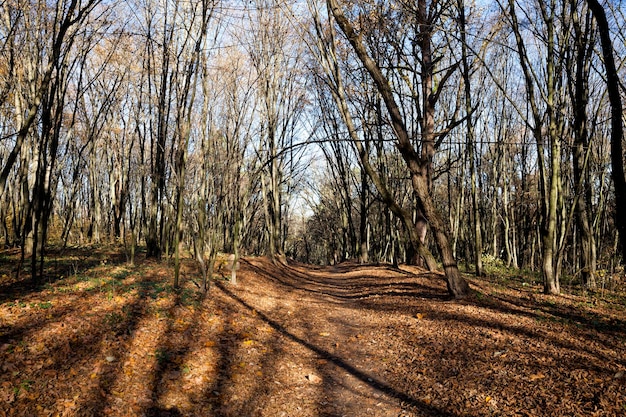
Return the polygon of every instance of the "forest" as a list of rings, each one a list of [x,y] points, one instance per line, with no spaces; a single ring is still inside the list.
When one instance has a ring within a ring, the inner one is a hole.
[[[626,341],[626,216],[625,142],[626,12],[623,2],[609,0],[0,0],[0,357],[1,415],[370,415],[543,415],[617,415],[626,409],[624,380]],[[327,396],[322,405],[259,403],[254,379],[301,368],[284,365],[247,371],[244,387],[233,388],[251,362],[237,362],[238,347],[277,357],[303,348],[318,368],[303,372],[309,401],[313,391]],[[187,350],[201,356],[217,347],[226,365],[203,373],[184,359]],[[570,403],[545,395],[532,404],[518,395],[525,383],[548,383]],[[140,342],[152,365],[119,356],[141,337],[140,328],[161,336]],[[143,369],[154,369],[146,397],[129,395],[133,377]],[[397,353],[428,340],[453,356],[449,364],[432,352]],[[167,400],[167,383],[183,391],[203,386],[196,400]],[[259,333],[265,327],[296,347],[267,346]],[[365,354],[357,345],[382,328],[390,334]],[[51,377],[60,388],[48,404],[39,397]],[[367,372],[352,359],[378,356],[378,368]],[[520,358],[496,372],[486,362],[510,360],[515,345]],[[448,378],[464,378],[472,394],[461,394]],[[78,385],[92,388],[88,396],[62,397]],[[422,369],[417,376],[391,369],[387,361],[405,364],[401,369]],[[470,369],[493,382],[493,389],[463,372]],[[414,392],[417,377],[428,379],[428,391]],[[338,382],[333,366],[356,380]],[[470,345],[483,350],[489,361],[472,356]],[[353,323],[341,327],[337,305]],[[519,373],[518,386],[498,377]],[[555,352],[547,362],[533,362],[551,348]],[[576,367],[559,356],[594,365]],[[90,362],[102,344],[103,356],[97,364]],[[497,401],[494,387],[511,396]],[[361,400],[374,411],[359,414]],[[445,368],[453,374],[429,374]],[[72,383],[84,371],[85,382]],[[364,384],[370,392],[354,394]]]
[[[546,292],[558,295],[562,276],[592,288],[621,272],[623,223],[618,208],[624,199],[623,134],[624,11],[620,3],[568,1],[532,2],[421,1],[417,2],[244,2],[212,1],[116,2],[75,0],[53,3],[7,2],[3,3],[0,173],[2,231],[5,247],[21,247],[23,262],[35,281],[45,275],[43,264],[48,243],[66,246],[121,242],[132,261],[137,245],[145,245],[148,257],[181,259],[181,251],[192,254],[208,273],[218,252],[289,258],[311,264],[335,264],[353,258],[363,262],[422,263],[432,270],[444,264],[452,295],[461,296],[467,291],[459,278],[457,262],[464,262],[480,276],[486,261],[540,273]]]

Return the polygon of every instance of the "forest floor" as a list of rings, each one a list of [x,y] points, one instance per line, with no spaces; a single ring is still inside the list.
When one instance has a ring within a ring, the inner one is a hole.
[[[626,416],[626,299],[623,293],[547,296],[540,293],[540,288],[518,276],[470,278],[473,295],[464,301],[449,300],[442,276],[411,267],[363,266],[354,263],[325,268],[296,264],[276,266],[265,258],[243,258],[236,286],[220,278],[204,297],[195,283],[199,277],[191,260],[183,266],[182,289],[172,290],[173,269],[169,263],[141,259],[132,267],[115,251],[91,248],[51,252],[48,258],[48,275],[40,286],[11,278],[19,255],[11,250],[0,254],[0,417],[9,416],[319,416]]]

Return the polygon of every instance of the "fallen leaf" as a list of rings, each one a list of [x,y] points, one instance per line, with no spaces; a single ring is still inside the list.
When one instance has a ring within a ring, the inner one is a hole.
[[[43,374],[46,378],[47,379],[52,379],[56,378],[57,374],[57,371],[55,370],[47,370],[43,372]]]
[[[330,336],[330,333],[326,332],[322,332],[318,334],[321,336]]]
[[[317,384],[321,383],[322,379],[318,376],[314,374],[309,374],[305,376],[307,380],[312,383]]]
[[[539,380],[545,378],[545,375],[541,373],[537,373],[530,376],[529,379],[530,381],[534,381]]]

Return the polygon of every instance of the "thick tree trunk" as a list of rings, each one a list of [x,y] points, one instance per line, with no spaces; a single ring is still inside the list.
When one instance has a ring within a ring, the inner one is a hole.
[[[469,287],[467,283],[460,273],[448,239],[449,234],[443,220],[435,206],[428,190],[428,186],[425,176],[413,175],[412,178],[413,187],[418,194],[419,202],[425,217],[429,220],[429,224],[434,236],[442,260],[443,266],[446,276],[448,291],[456,298],[465,298],[469,293]]]
[[[590,194],[588,160],[590,154],[587,109],[589,94],[588,83],[593,43],[591,33],[592,26],[587,18],[583,28],[581,24],[576,4],[572,3],[572,10],[573,24],[575,36],[575,47],[574,68],[569,68],[568,74],[575,78],[569,82],[575,86],[572,97],[574,110],[574,120],[573,125],[574,135],[573,158],[573,172],[575,188],[575,214],[577,227],[579,231],[581,251],[581,261],[580,265],[582,282],[588,288],[595,288],[595,257],[593,232],[590,225],[591,198]]]
[[[547,294],[560,294],[560,287],[558,278],[559,272],[555,267],[555,256],[557,217],[557,211],[560,177],[560,171],[559,167],[560,161],[560,144],[558,144],[558,139],[554,139],[551,148],[552,152],[551,161],[552,171],[550,181],[550,188],[548,196],[547,213],[547,217],[542,232],[543,260],[544,292]]]
[[[623,136],[622,111],[622,105],[620,91],[620,80],[616,68],[609,26],[604,9],[598,0],[588,0],[589,7],[593,14],[598,26],[607,78],[607,87],[611,109],[611,152],[612,172],[616,201],[615,220],[619,235],[622,253],[622,262],[626,261],[626,218],[621,211],[626,207],[626,175],[624,169]]]

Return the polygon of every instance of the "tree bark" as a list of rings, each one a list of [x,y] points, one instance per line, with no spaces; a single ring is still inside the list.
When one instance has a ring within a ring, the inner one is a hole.
[[[579,231],[581,251],[581,261],[580,266],[582,282],[588,288],[595,288],[595,273],[596,265],[593,232],[590,223],[591,200],[588,162],[590,153],[587,111],[589,96],[588,80],[591,63],[590,59],[593,52],[593,38],[591,34],[592,26],[587,18],[582,28],[576,2],[571,3],[573,25],[575,36],[574,40],[575,44],[574,68],[569,68],[568,73],[571,78],[569,85],[573,85],[572,97],[574,112],[573,131],[574,135],[573,158],[573,172],[575,192],[574,205],[577,227]]]
[[[475,151],[475,134],[472,113],[472,102],[471,81],[467,47],[465,13],[465,7],[464,0],[458,0],[462,58],[462,74],[464,83],[464,87],[466,119],[466,130],[468,153],[470,172],[470,187],[472,206],[473,239],[475,243],[474,248],[474,252],[475,272],[478,277],[484,274],[482,262],[482,254],[483,248],[481,224],[481,219],[479,211],[478,191],[476,182]]]
[[[623,135],[622,112],[622,104],[620,92],[620,79],[616,68],[609,26],[603,6],[596,0],[587,0],[589,7],[593,14],[598,26],[607,79],[607,87],[611,109],[611,151],[612,173],[616,200],[615,221],[619,235],[622,254],[622,261],[626,260],[626,218],[621,211],[626,207],[626,174],[624,170]]]

